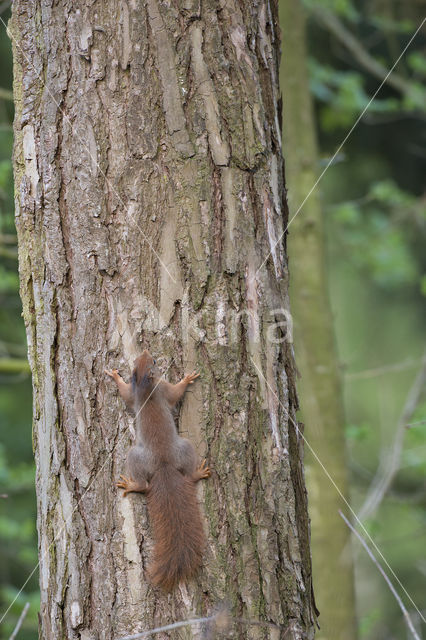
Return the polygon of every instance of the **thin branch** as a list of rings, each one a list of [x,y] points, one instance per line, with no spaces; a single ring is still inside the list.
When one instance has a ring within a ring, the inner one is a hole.
[[[0,246],[0,257],[8,258],[9,259],[18,260],[18,253],[17,248],[11,248]]]
[[[387,74],[387,69],[370,54],[363,45],[345,26],[336,15],[321,7],[316,6],[311,9],[323,26],[329,30],[353,56],[358,63],[366,70],[374,76],[381,80],[385,78]],[[420,107],[420,100],[415,98],[419,92],[416,86],[397,73],[393,72],[386,80],[387,84],[392,87],[403,95],[411,97]]]
[[[8,9],[9,9],[12,3],[11,0],[6,0],[1,4],[0,5],[0,14],[2,14]]]
[[[15,234],[7,234],[0,233],[0,244],[8,244],[17,245],[17,235]]]
[[[263,621],[254,621],[243,618],[236,618],[229,616],[227,612],[223,610],[221,610],[214,615],[208,617],[191,619],[177,622],[138,633],[133,635],[120,638],[119,640],[137,640],[148,637],[154,634],[175,629],[181,627],[214,622],[216,629],[221,631],[225,631],[231,621],[238,622],[246,625],[253,626],[272,627],[278,629],[282,629],[281,626],[271,622]],[[284,631],[282,638],[285,638],[291,626],[290,624]]]
[[[24,359],[14,358],[0,358],[0,373],[30,373],[30,367],[28,361]]]
[[[8,100],[13,102],[13,92],[9,90],[0,87],[0,99]]]
[[[406,424],[405,427],[406,429],[410,429],[411,428],[419,425],[423,425],[426,424],[426,420],[422,420]]]
[[[417,375],[409,392],[402,412],[398,422],[392,447],[387,455],[382,456],[377,473],[373,479],[369,492],[358,514],[359,519],[363,520],[376,511],[392,483],[399,468],[406,426],[413,414],[419,402],[421,396],[424,391],[426,382],[426,353],[423,357],[421,369]]]
[[[378,124],[386,124],[390,123],[399,122],[402,120],[406,120],[411,118],[415,118],[417,120],[426,120],[426,114],[418,111],[405,111],[399,110],[397,111],[388,112],[372,114],[372,113],[366,115],[364,122],[367,125],[375,126]]]
[[[216,616],[208,616],[210,617],[199,618],[176,622],[171,624],[138,633],[133,635],[120,638],[119,640],[137,640],[141,638],[149,637],[151,635],[156,634],[160,632],[167,631],[181,627],[194,625],[204,623],[210,622],[214,620]]]
[[[10,357],[8,356],[17,357],[22,359],[26,359],[27,349],[25,344],[12,343],[0,340],[0,357]]]
[[[402,371],[408,369],[413,368],[423,361],[421,360],[406,360],[401,362],[370,369],[360,371],[352,372],[343,372],[346,379],[354,380],[357,379],[368,379],[383,375],[383,374]]]
[[[369,556],[384,578],[396,600],[403,614],[407,624],[415,640],[420,640],[420,638],[402,601],[389,578],[380,564],[377,560],[365,541],[363,537],[359,534],[343,513],[339,510],[340,515],[348,527],[361,543],[366,550]]]
[[[30,604],[31,603],[27,602],[24,607],[18,620],[14,630],[12,634],[9,639],[9,640],[13,640],[16,638],[19,631],[27,614]]]
[[[324,465],[315,451],[308,441],[300,428],[299,422],[292,417],[287,411],[277,394],[251,356],[251,361],[254,367],[281,407],[287,414],[288,419],[294,427],[297,434],[308,448],[326,475],[348,509],[383,560],[390,571],[410,601],[422,620],[426,623],[426,619],[398,577],[366,528],[360,520],[352,507],[327,469]]]

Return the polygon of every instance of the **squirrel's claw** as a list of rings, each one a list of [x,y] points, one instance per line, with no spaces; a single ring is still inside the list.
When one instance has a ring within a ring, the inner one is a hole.
[[[117,369],[113,369],[111,370],[105,369],[104,372],[106,374],[110,377],[114,379],[117,377],[119,377],[119,373]]]

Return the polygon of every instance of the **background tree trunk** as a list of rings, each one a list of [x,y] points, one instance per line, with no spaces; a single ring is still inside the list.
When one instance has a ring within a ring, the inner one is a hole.
[[[21,289],[34,387],[34,441],[36,450],[41,601],[41,638],[113,639],[178,619],[211,613],[225,601],[234,615],[292,627],[290,638],[313,638],[309,541],[301,446],[294,424],[297,403],[291,342],[284,340],[288,277],[284,242],[277,243],[286,222],[278,92],[279,45],[277,3],[200,0],[82,3],[15,0],[10,30],[14,49],[16,218],[19,240]],[[124,499],[113,484],[123,469],[134,425],[103,369],[116,366],[127,377],[137,354],[147,345],[170,380],[175,381],[185,372],[197,368],[202,376],[183,403],[178,429],[190,438],[215,471],[201,490],[209,542],[200,578],[167,597],[149,587],[144,571],[152,543],[143,497],[134,495]],[[234,623],[225,635],[243,638],[280,637],[277,630]],[[197,636],[197,629],[179,631],[181,637]]]
[[[334,334],[334,326],[329,297],[325,257],[324,224],[318,188],[309,197],[290,227],[291,242],[290,259],[292,278],[291,294],[296,349],[301,377],[298,385],[307,440],[343,494],[349,499],[344,430],[343,394]],[[317,460],[308,449],[306,455],[306,473],[310,499],[309,512],[312,524],[312,550],[315,587],[321,627],[317,637],[326,640],[352,640],[356,638],[354,576],[350,533],[337,511],[346,509],[344,503]],[[280,0],[280,18],[283,25],[283,50],[281,76],[284,98],[284,148],[288,150],[286,171],[291,216],[295,214],[317,179],[319,163],[308,76],[304,10],[300,0]]]

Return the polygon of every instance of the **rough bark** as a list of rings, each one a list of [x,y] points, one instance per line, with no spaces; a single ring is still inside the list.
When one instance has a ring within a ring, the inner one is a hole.
[[[301,377],[298,386],[307,441],[343,494],[349,500],[344,429],[343,393],[336,348],[326,269],[324,223],[318,188],[309,197],[301,210],[291,223],[290,230],[291,299],[294,323],[294,339]],[[316,600],[321,613],[318,637],[329,640],[352,640],[356,637],[354,580],[350,533],[337,512],[346,506],[316,457],[307,449],[306,456],[306,476],[310,499],[309,509],[312,525],[312,551]],[[283,25],[283,49],[281,83],[283,88],[284,130],[284,149],[287,149],[286,175],[289,192],[290,216],[295,215],[318,177],[318,155],[307,67],[307,54],[305,40],[305,21],[302,3],[298,0],[280,0],[280,18]]]
[[[285,242],[276,243],[286,222],[278,88],[279,40],[276,1],[218,2],[211,0],[68,2],[15,0],[10,28],[14,51],[16,220],[19,239],[21,289],[34,387],[34,435],[37,475],[41,602],[41,637],[46,640],[71,639],[91,640],[115,638],[180,619],[211,613],[224,601],[234,616],[270,621],[291,629],[286,638],[313,637],[310,554],[301,444],[293,424],[297,403],[291,342],[283,340],[288,281]],[[122,497],[113,485],[124,465],[134,426],[103,370],[115,366],[127,377],[141,347],[148,347],[173,382],[185,371],[199,369],[202,377],[184,401],[178,417],[179,430],[190,438],[215,472],[200,491],[209,541],[203,569],[197,580],[165,597],[146,582],[145,568],[152,542],[143,496]],[[225,637],[256,638],[284,636],[282,631],[233,623]],[[200,637],[197,628],[177,631],[173,637]]]

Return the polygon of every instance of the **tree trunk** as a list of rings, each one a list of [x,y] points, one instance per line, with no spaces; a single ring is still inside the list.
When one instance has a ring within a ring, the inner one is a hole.
[[[294,421],[297,404],[292,346],[285,338],[288,275],[284,241],[279,241],[287,219],[282,163],[278,78],[279,48],[277,1],[225,2],[207,0],[79,2],[15,0],[10,30],[14,49],[16,218],[19,240],[21,289],[34,387],[34,442],[36,451],[41,601],[41,638],[91,640],[116,638],[181,619],[212,614],[224,602],[234,617],[275,623],[288,630],[286,638],[313,638],[311,567],[301,444]],[[168,379],[175,382],[186,370],[198,369],[202,376],[183,403],[178,418],[179,431],[188,436],[215,472],[200,491],[209,543],[199,578],[167,596],[150,587],[144,570],[153,544],[143,496],[124,496],[114,487],[132,439],[133,423],[103,369],[116,367],[128,378],[135,357],[147,345]],[[243,638],[285,637],[273,626],[252,626],[233,620],[225,636]],[[176,631],[174,637],[199,637],[199,627]]]
[[[295,341],[301,378],[298,384],[307,441],[343,494],[349,499],[344,430],[343,395],[333,328],[333,320],[329,298],[325,259],[324,225],[318,188],[308,198],[290,226],[291,248],[289,252],[292,277],[291,296],[295,330]],[[312,550],[315,588],[318,606],[321,613],[321,630],[316,637],[330,640],[352,640],[356,637],[354,580],[350,533],[338,513],[339,509],[345,510],[345,504],[311,450],[306,452],[306,471],[310,500],[310,515],[312,523]],[[282,85],[284,94],[284,147],[290,150],[286,170],[291,215],[295,215],[318,177],[318,156],[307,68],[304,13],[301,0],[280,0],[280,16],[283,27]]]

